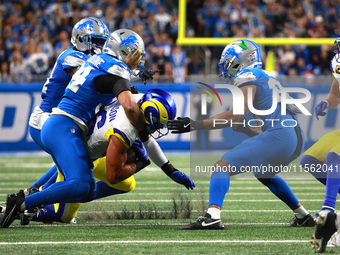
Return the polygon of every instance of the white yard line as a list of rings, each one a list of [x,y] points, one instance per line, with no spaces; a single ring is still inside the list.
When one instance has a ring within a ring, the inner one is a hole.
[[[305,243],[309,240],[133,240],[127,241],[121,240],[123,241],[76,241],[54,242],[49,241],[43,242],[0,242],[0,245],[42,245],[47,244],[45,245],[54,244],[122,244],[141,243],[149,244],[172,243],[240,243],[244,244],[263,243],[275,243],[273,244],[282,243]]]

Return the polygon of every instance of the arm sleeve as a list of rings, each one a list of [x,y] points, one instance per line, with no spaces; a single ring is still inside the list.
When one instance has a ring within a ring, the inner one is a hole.
[[[105,75],[97,76],[94,80],[95,85],[96,89],[99,93],[106,94],[113,94],[117,97],[120,93],[127,90],[131,91],[131,89],[130,84],[128,80],[118,76],[109,74]]]
[[[162,150],[156,140],[152,137],[150,137],[144,144],[146,148],[148,154],[150,158],[157,166],[161,168],[164,164],[168,162],[168,160],[164,154]]]

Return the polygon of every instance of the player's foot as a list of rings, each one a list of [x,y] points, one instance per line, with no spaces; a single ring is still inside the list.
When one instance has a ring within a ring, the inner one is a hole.
[[[20,213],[20,224],[23,225],[28,225],[29,223],[32,219],[39,209],[35,208],[36,209],[32,209],[26,210],[22,213]]]
[[[14,195],[9,196],[7,199],[7,205],[4,217],[1,222],[0,225],[1,228],[8,228],[11,224],[16,218],[20,212],[20,207],[25,200],[25,197],[24,192],[22,189],[20,192]]]
[[[212,219],[210,214],[206,213],[205,216],[202,216],[196,221],[181,227],[180,229],[183,230],[188,230],[207,229],[224,229],[224,226],[221,220],[222,219]]]
[[[28,196],[33,194],[39,192],[39,188],[38,187],[34,187],[32,188],[30,187],[24,190],[25,197],[26,196]]]
[[[334,233],[330,239],[327,244],[327,247],[339,247],[340,245],[340,228],[338,231]]]
[[[288,225],[291,227],[314,227],[316,224],[314,217],[311,215],[309,214],[304,217],[305,218],[300,219],[296,218],[296,215],[292,220],[292,222]]]
[[[0,222],[1,222],[4,216],[4,215],[6,208],[7,207],[1,206],[0,207]]]
[[[318,216],[316,222],[317,223],[314,235],[313,236],[311,242],[312,246],[315,250],[316,253],[321,253],[325,252],[327,244],[332,235],[337,231],[336,227],[335,222],[337,215],[333,212],[326,210],[324,210],[320,212],[319,211]]]

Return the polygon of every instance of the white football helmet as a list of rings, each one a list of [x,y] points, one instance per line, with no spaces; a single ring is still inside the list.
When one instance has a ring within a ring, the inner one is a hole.
[[[97,18],[93,17],[88,17],[81,20],[74,25],[72,32],[71,38],[71,42],[77,50],[84,52],[88,51],[93,54],[101,53],[101,50],[105,42],[108,37],[109,32],[107,27],[104,22]]]
[[[233,79],[237,72],[243,69],[248,68],[261,68],[262,66],[261,58],[261,54],[259,46],[255,43],[249,40],[237,40],[227,45],[222,52],[219,64],[220,73],[219,77],[223,76],[228,83],[232,79]]]
[[[131,53],[135,52],[138,48],[142,48],[142,57],[134,73],[135,76],[138,76],[141,71],[143,70],[146,56],[145,52],[145,48],[143,40],[137,33],[131,30],[127,29],[120,29],[111,33],[108,38],[105,44],[103,49],[103,53],[113,56],[122,61]]]

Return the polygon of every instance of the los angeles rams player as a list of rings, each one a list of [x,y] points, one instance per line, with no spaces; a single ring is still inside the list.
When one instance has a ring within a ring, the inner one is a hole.
[[[66,50],[59,55],[49,77],[44,84],[41,95],[42,101],[39,106],[35,108],[30,117],[29,124],[29,131],[32,138],[41,148],[45,150],[41,140],[41,129],[47,118],[51,115],[52,109],[58,105],[64,93],[65,89],[70,81],[72,76],[76,71],[78,67],[85,63],[89,56],[100,53],[109,33],[107,26],[100,19],[93,17],[88,17],[81,20],[74,25],[71,36],[71,41],[73,47]],[[56,170],[54,166],[50,171],[45,174],[38,182],[34,184],[39,186],[47,181]]]
[[[196,221],[182,227],[181,229],[220,229],[225,228],[220,218],[221,209],[225,195],[229,190],[230,176],[234,174],[224,170],[231,166],[240,171],[241,166],[275,166],[286,165],[299,156],[304,145],[304,136],[298,123],[296,127],[282,127],[280,123],[283,120],[293,119],[297,122],[295,114],[296,109],[288,107],[287,115],[281,115],[281,104],[278,103],[275,111],[269,115],[259,116],[265,124],[262,128],[262,133],[250,138],[223,155],[222,159],[215,163],[215,169],[224,169],[214,171],[211,177],[209,193],[209,207],[205,216]],[[281,84],[273,75],[262,69],[261,54],[259,46],[250,40],[237,40],[226,46],[222,53],[219,64],[221,75],[236,86],[240,88],[244,95],[245,112],[249,110],[247,102],[248,96],[252,97],[254,107],[259,110],[266,110],[271,108],[273,101],[272,88],[281,89]],[[295,218],[290,226],[315,226],[314,219],[299,202],[286,182],[280,177],[274,173],[264,173],[261,168],[259,172],[254,173],[257,179],[267,186],[271,191],[294,211]],[[180,118],[174,121],[170,121],[168,126],[175,134],[200,129],[212,129],[228,127],[231,122],[238,122],[244,117],[240,115],[233,115],[233,108],[213,117],[200,121],[194,121],[189,118]],[[228,120],[228,124],[214,125],[214,119],[223,119]],[[276,123],[265,123],[265,119],[279,119]],[[253,92],[248,95],[248,88]]]
[[[45,204],[52,204],[60,202],[80,202],[91,201],[96,196],[96,186],[92,171],[93,165],[86,151],[82,138],[87,132],[87,123],[93,118],[100,108],[107,105],[116,97],[124,109],[128,120],[140,131],[144,131],[144,123],[142,114],[132,96],[130,89],[130,79],[131,73],[138,75],[143,67],[145,59],[144,43],[141,37],[133,31],[126,29],[121,29],[111,33],[104,45],[103,54],[98,54],[91,57],[77,71],[73,76],[58,107],[53,109],[52,116],[46,120],[41,131],[41,139],[44,147],[52,156],[58,168],[65,178],[65,181],[52,184],[49,188],[27,197],[21,192],[7,200],[7,209],[1,225],[4,228],[8,227],[21,210],[35,208]]]
[[[323,136],[311,147],[305,152],[300,162],[303,167],[317,178],[322,183],[326,186],[326,193],[323,206],[316,219],[317,225],[313,238],[311,242],[316,252],[325,252],[328,240],[330,239],[332,235],[340,226],[340,216],[334,213],[336,200],[340,187],[340,130],[336,130]],[[326,100],[320,102],[315,108],[316,119],[319,119],[319,116],[325,116],[326,114],[325,110],[334,108],[338,106],[340,102],[340,33],[338,39],[334,42],[337,48],[335,55],[332,60],[330,68],[333,76],[333,80],[331,88]],[[315,169],[319,168],[324,171],[312,171],[313,167]],[[321,167],[326,164],[327,168]]]
[[[100,111],[90,129],[90,133],[85,139],[85,143],[91,159],[95,160],[93,172],[95,177],[102,180],[97,183],[97,192],[96,199],[111,195],[125,193],[133,190],[135,186],[135,180],[133,176],[129,176],[136,172],[137,164],[147,164],[141,161],[137,161],[126,163],[127,151],[131,146],[138,152],[140,158],[147,162],[148,160],[147,155],[172,179],[176,182],[183,185],[188,189],[193,189],[195,185],[188,176],[174,168],[171,163],[167,159],[154,138],[150,137],[145,143],[148,154],[144,151],[142,143],[137,138],[139,134],[136,128],[129,122],[123,108],[116,99],[114,102]],[[153,133],[158,131],[158,137],[165,135],[158,130],[166,125],[168,121],[174,119],[176,112],[176,106],[174,101],[170,94],[159,89],[152,89],[144,94],[134,95],[134,97],[144,115],[147,129]],[[46,206],[33,217],[33,221],[41,221],[45,222],[58,221],[67,223],[74,219],[81,204],[69,204],[62,203],[55,205],[50,205]],[[25,225],[28,225],[29,219],[25,219]],[[64,178],[59,175],[60,181]]]

